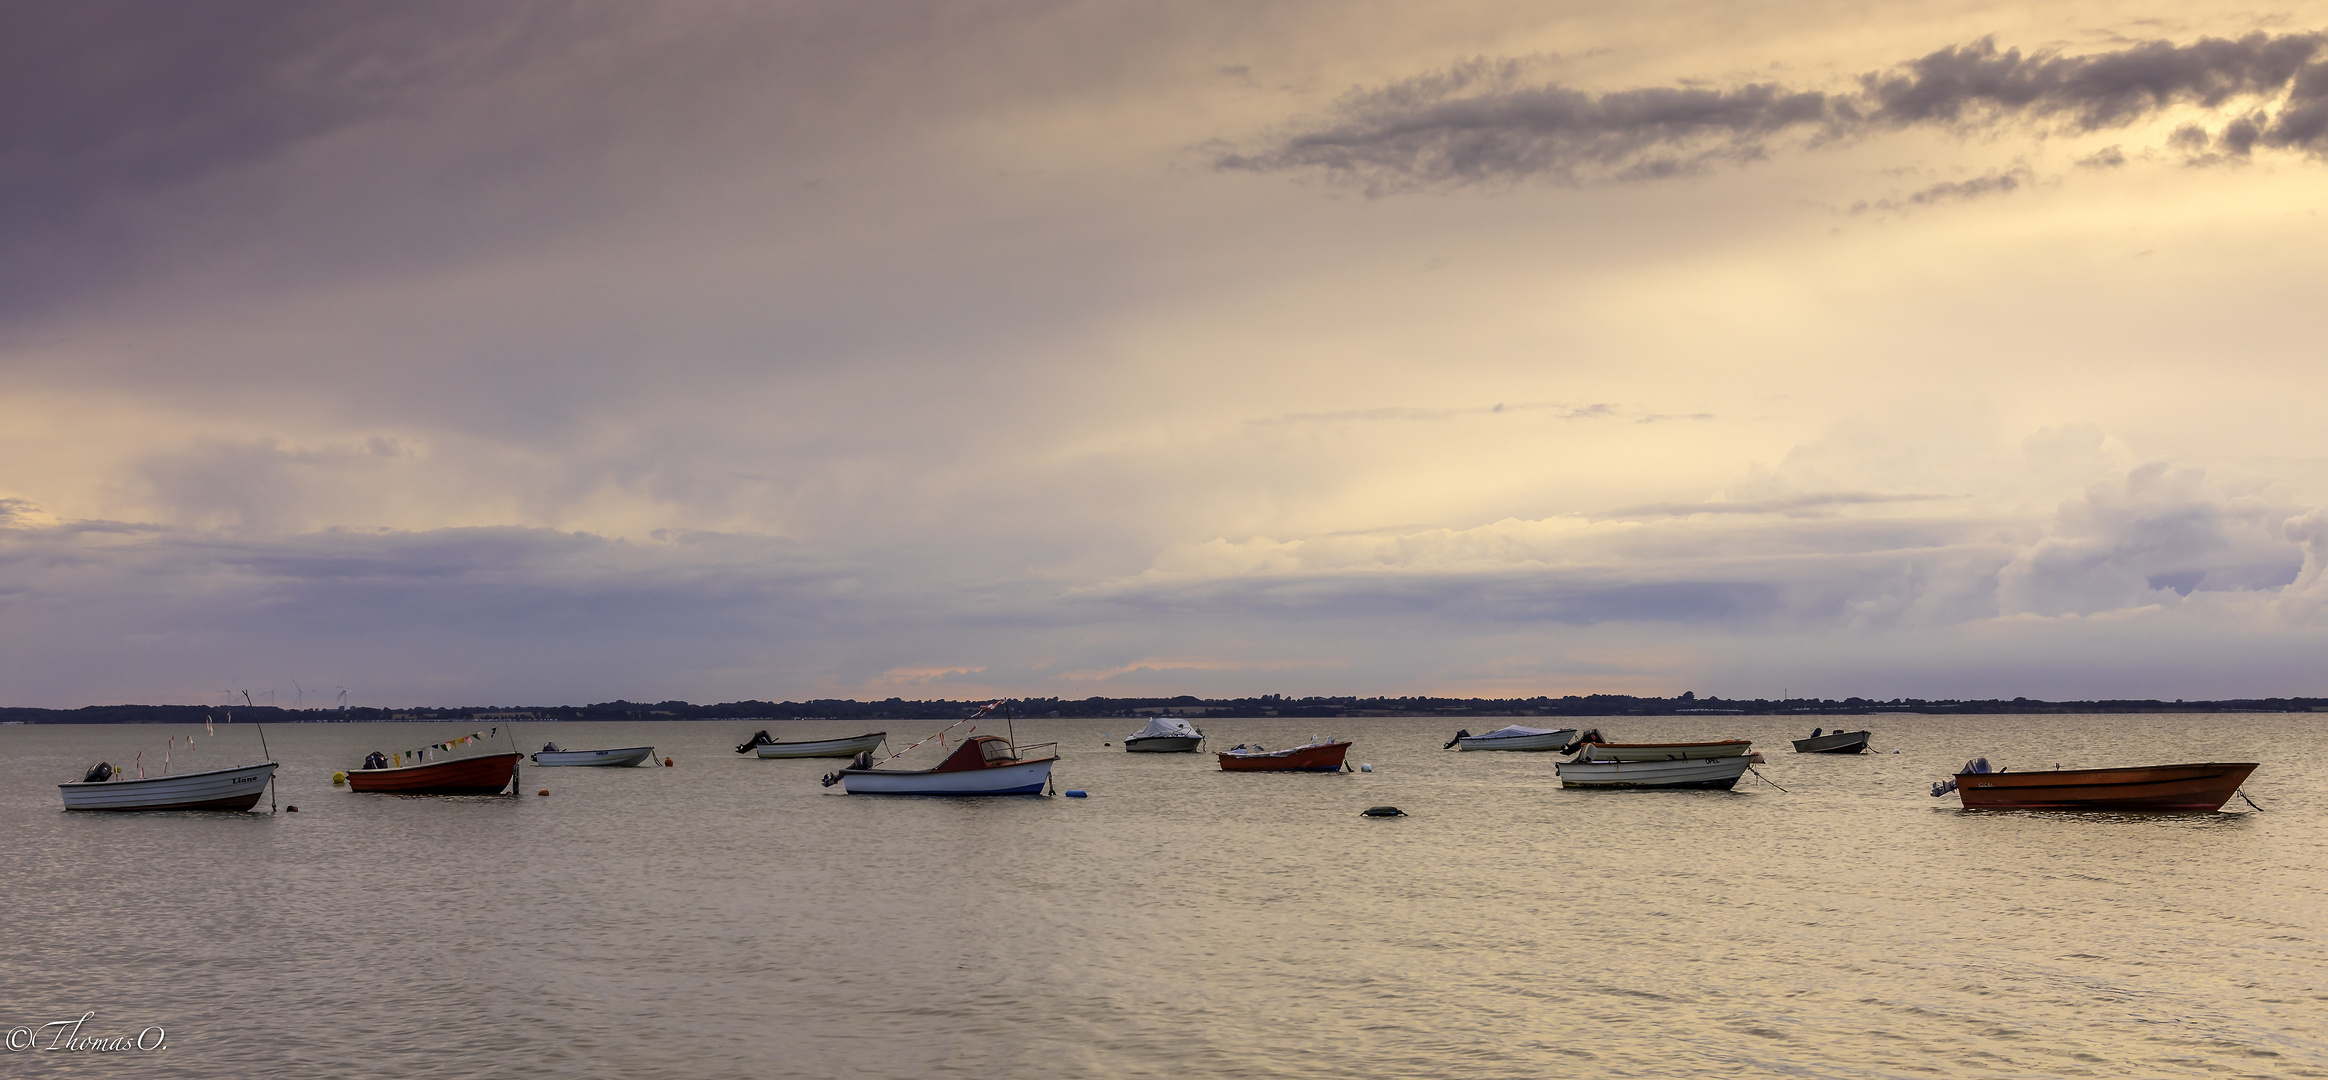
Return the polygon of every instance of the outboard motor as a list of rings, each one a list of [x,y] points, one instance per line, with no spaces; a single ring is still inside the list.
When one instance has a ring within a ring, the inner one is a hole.
[[[1460,729],[1453,738],[1443,745],[1442,749],[1450,749],[1456,746],[1463,739],[1471,736],[1467,729]]]
[[[389,759],[383,752],[375,751],[367,755],[363,762],[363,769],[382,769],[389,767]]]
[[[100,762],[87,773],[83,782],[104,782],[110,780],[116,772],[109,763]]]
[[[559,752],[560,748],[553,742],[546,742],[542,749],[542,752]]]
[[[850,768],[863,770],[873,768],[872,751],[866,750],[858,753],[853,759]]]
[[[751,739],[737,747],[736,752],[740,754],[751,752],[755,746],[773,743],[774,741],[767,730],[763,729],[756,733]]]

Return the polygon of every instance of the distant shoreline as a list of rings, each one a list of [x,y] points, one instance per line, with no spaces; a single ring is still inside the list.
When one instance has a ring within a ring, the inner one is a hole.
[[[1017,715],[1024,718],[1098,718],[1164,714],[1256,718],[1402,717],[1459,720],[1477,717],[1588,717],[1642,715],[1770,715],[2263,713],[2328,712],[2328,697],[2308,697],[2174,701],[2119,699],[2056,702],[2031,699],[1743,699],[1601,695],[1504,699],[1268,696],[1245,698],[1010,698]],[[640,703],[621,700],[588,705],[309,709],[285,709],[272,706],[102,705],[74,709],[0,708],[0,723],[42,724],[199,723],[207,718],[287,723],[475,721],[516,722],[702,720],[906,720],[960,717],[991,699],[857,702],[843,698],[800,702],[743,701],[704,705],[678,701]]]

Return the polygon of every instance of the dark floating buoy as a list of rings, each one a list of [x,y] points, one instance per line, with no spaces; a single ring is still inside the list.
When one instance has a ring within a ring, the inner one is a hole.
[[[1088,793],[1084,790],[1076,789],[1071,789],[1064,793],[1066,797],[1079,799],[1088,797]]]
[[[294,813],[298,812],[298,807],[295,805],[290,805],[285,808],[287,812]]]
[[[673,767],[675,763],[673,759],[667,756],[663,760],[663,765],[666,767]]]
[[[544,788],[537,791],[537,796],[547,797],[550,793],[549,789]]]
[[[1362,811],[1362,816],[1373,817],[1388,817],[1407,816],[1404,811],[1394,806],[1375,806]]]

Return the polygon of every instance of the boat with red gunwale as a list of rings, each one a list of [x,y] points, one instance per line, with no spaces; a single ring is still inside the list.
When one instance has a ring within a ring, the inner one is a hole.
[[[1240,747],[1218,753],[1220,768],[1225,771],[1340,771],[1344,766],[1344,759],[1352,743],[1348,741],[1318,740],[1305,745],[1278,751],[1267,751],[1257,747]]]
[[[521,754],[513,752],[396,767],[349,770],[347,780],[352,791],[419,795],[494,795],[511,786]]]
[[[2025,772],[1960,772],[1952,778],[1964,809],[2046,809],[2135,811],[2218,811],[2260,763],[2188,763],[2157,766]]]

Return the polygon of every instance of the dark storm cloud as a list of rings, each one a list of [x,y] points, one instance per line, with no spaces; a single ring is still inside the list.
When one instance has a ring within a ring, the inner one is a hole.
[[[508,29],[525,23],[530,8],[522,4],[482,6],[426,1],[389,5],[242,0],[194,5],[96,1],[91,3],[10,5],[0,15],[0,244],[16,255],[4,263],[13,304],[73,273],[111,271],[129,256],[130,238],[160,224],[146,219],[156,195],[240,169],[393,108],[414,86],[497,64]]]
[[[2236,39],[2205,38],[2187,45],[2149,41],[2106,52],[2071,57],[2054,50],[2000,49],[1989,39],[1939,50],[1893,68],[1861,75],[1855,90],[1831,93],[1758,83],[1722,88],[1667,86],[1597,93],[1526,81],[1520,63],[1478,61],[1344,97],[1331,122],[1287,135],[1254,153],[1223,155],[1216,164],[1225,169],[1326,171],[1378,191],[1539,180],[1565,184],[1659,178],[1765,157],[1779,139],[1811,144],[1921,126],[1963,131],[2035,126],[2088,132],[2120,127],[2178,106],[2216,107],[2253,100],[2256,110],[2198,138],[2214,153],[2241,156],[2260,146],[2328,156],[2328,36],[2255,34]]]

